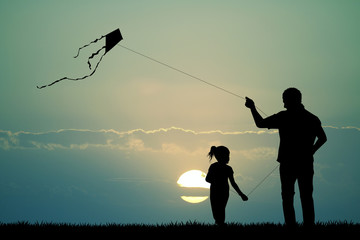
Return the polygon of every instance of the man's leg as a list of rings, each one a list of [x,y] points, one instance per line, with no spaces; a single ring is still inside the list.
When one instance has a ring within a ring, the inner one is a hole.
[[[313,191],[313,174],[306,174],[298,177],[298,182],[302,207],[303,217],[303,221],[305,226],[310,226],[314,225],[315,221],[315,215],[314,204],[312,195]]]
[[[281,163],[280,168],[281,191],[282,197],[283,212],[284,214],[285,224],[288,226],[293,226],[297,223],[296,222],[295,212],[293,204],[294,194],[295,194],[294,187],[296,179],[296,178],[295,174],[287,167],[282,164]]]

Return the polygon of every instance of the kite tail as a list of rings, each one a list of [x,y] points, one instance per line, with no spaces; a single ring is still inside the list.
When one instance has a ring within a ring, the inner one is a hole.
[[[90,71],[91,70],[91,66],[90,59],[91,59],[95,56],[98,55],[101,50],[106,48],[106,46],[104,46],[96,52],[91,55],[88,59],[88,62],[87,62],[89,66]]]
[[[106,52],[100,57],[99,61],[96,65],[93,71],[88,75],[86,75],[82,77],[78,78],[74,78],[64,77],[53,82],[49,84],[41,86],[37,86],[38,89],[41,89],[46,87],[51,86],[61,81],[66,80],[70,80],[74,81],[83,80],[93,75],[96,71],[99,65],[102,60],[103,57],[105,56]]]
[[[93,43],[95,43],[105,37],[106,36],[100,36],[102,37],[98,38],[91,42],[79,48],[76,56],[73,57],[76,58],[79,56],[80,50],[92,44]]]

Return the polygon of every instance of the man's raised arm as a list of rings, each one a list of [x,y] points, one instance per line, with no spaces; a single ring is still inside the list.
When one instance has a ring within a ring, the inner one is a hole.
[[[247,97],[246,98],[245,106],[248,108],[250,108],[253,118],[255,123],[258,128],[265,128],[266,126],[265,127],[263,123],[263,119],[262,117],[258,112],[256,108],[255,104],[253,100]]]

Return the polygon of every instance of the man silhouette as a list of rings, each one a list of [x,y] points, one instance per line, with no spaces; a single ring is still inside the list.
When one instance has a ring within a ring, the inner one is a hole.
[[[280,142],[277,161],[280,163],[280,174],[282,201],[285,224],[293,227],[296,223],[295,212],[293,204],[295,180],[299,181],[298,182],[303,215],[303,222],[305,226],[312,226],[315,221],[315,217],[314,204],[312,195],[313,191],[313,176],[314,172],[313,168],[314,154],[327,140],[326,135],[321,125],[319,118],[306,110],[301,102],[301,92],[295,88],[289,88],[284,91],[282,97],[286,111],[282,111],[266,118],[262,118],[258,112],[252,99],[246,97],[245,107],[249,107],[257,127],[262,128],[279,129]]]

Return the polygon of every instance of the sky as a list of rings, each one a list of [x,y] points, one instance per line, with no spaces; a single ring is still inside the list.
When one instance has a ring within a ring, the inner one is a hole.
[[[193,221],[213,223],[209,199],[197,204],[185,202],[180,196],[209,196],[209,189],[180,187],[176,181],[187,170],[200,170],[206,173],[211,163],[206,156],[212,145],[225,145],[230,149],[231,157],[229,164],[233,169],[236,182],[245,193],[249,193],[277,164],[276,160],[279,138],[276,131],[256,128],[249,110],[244,105],[244,100],[214,88],[117,46],[107,53],[93,76],[82,81],[64,81],[40,90],[35,86],[50,83],[65,76],[79,77],[89,73],[87,58],[104,44],[102,40],[82,50],[80,57],[75,59],[78,48],[118,28],[124,37],[120,44],[244,97],[251,97],[262,111],[268,116],[283,110],[282,93],[287,87],[296,87],[302,92],[304,107],[319,117],[329,140],[315,155],[314,199],[317,221],[360,221],[359,159],[360,123],[359,93],[360,61],[360,1],[159,1],[22,1],[16,0],[0,2],[0,210],[0,222],[35,221],[82,223],[161,223]],[[283,222],[279,174],[276,169],[249,197],[249,201],[244,202],[231,191],[226,214],[228,222]],[[302,220],[298,189],[296,187],[295,204],[298,222]]]

